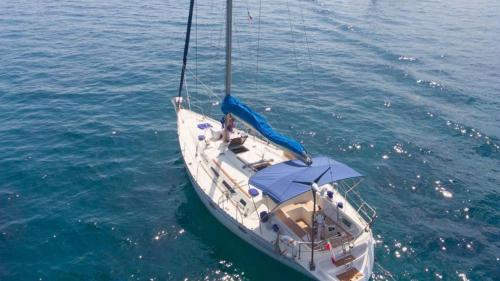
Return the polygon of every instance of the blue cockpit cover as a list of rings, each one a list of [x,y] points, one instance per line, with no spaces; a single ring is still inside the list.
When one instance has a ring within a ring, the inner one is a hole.
[[[318,179],[318,186],[350,178],[362,177],[362,175],[348,166],[342,163],[324,156],[314,157],[312,164],[308,166],[298,160],[291,160],[270,166],[254,174],[249,180],[249,184],[260,189],[274,200],[278,204],[282,203],[311,190],[311,184],[303,184],[310,183]]]
[[[236,98],[232,96],[226,96],[222,104],[221,109],[224,114],[231,113],[252,127],[270,141],[298,155],[303,155],[306,153],[304,147],[300,143],[293,139],[287,137],[273,130],[263,116],[255,112]]]

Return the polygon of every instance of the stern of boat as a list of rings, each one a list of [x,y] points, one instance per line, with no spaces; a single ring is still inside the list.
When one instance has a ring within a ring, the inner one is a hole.
[[[372,273],[374,262],[374,241],[371,230],[370,230],[356,240],[356,245],[350,251],[339,254],[334,264],[329,253],[324,253],[316,257],[316,269],[309,272],[318,280],[341,281],[368,281],[370,278]]]

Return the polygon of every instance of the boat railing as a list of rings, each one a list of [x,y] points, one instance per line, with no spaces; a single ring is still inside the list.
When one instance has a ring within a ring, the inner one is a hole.
[[[221,97],[217,96],[214,91],[203,82],[196,74],[192,72],[190,68],[188,67],[187,69],[189,73],[195,80],[201,84],[203,89],[205,89],[205,92],[214,97],[217,102],[221,102],[222,101]],[[197,93],[199,90],[199,88],[197,88]]]
[[[188,95],[187,102],[189,106],[189,109],[195,108],[194,109],[198,110],[199,114],[200,112],[202,116],[206,116],[204,112],[204,109],[199,105],[196,103],[200,103],[202,102],[197,99],[193,97],[189,96]]]
[[[339,191],[344,191],[344,197],[355,209],[357,213],[365,223],[364,227],[366,231],[370,228],[373,223],[376,217],[376,210],[369,204],[364,200],[357,190],[357,188],[361,182],[361,180],[351,186],[347,185],[346,183],[342,183],[337,186]]]
[[[219,183],[221,180],[212,176],[208,170],[203,165],[199,165],[205,172],[222,195],[218,198],[216,203],[220,208],[224,210],[226,202],[230,201],[233,205],[235,209],[234,217],[237,222],[243,225],[244,218],[247,218],[247,213],[242,212],[239,206],[239,203],[236,197],[227,190],[221,188]],[[259,222],[259,228],[260,226],[260,218],[257,211],[256,209],[254,213],[255,213]],[[222,174],[218,176],[225,178]],[[227,179],[235,183],[230,178]],[[255,208],[255,203],[254,206]]]
[[[196,102],[202,103],[200,101],[195,98],[191,97],[192,96],[187,96],[186,99],[187,108],[190,110],[193,108],[198,110],[204,118],[206,116],[202,107],[196,104]],[[177,105],[177,100],[176,102],[177,97],[175,97],[170,100],[175,108]],[[193,100],[195,103],[190,102]]]
[[[217,204],[220,208],[224,209],[225,208],[225,204],[228,202],[232,203],[233,206],[235,210],[234,218],[239,224],[244,225],[244,218],[247,216],[242,211],[239,206],[237,201],[233,199],[233,196],[227,191],[225,191],[221,190],[222,194],[219,198],[217,202]]]
[[[351,241],[348,237],[335,237],[337,238],[332,238],[320,240],[315,242],[314,252],[321,252],[328,251],[325,244],[330,243],[330,245],[337,245],[341,246],[344,254],[346,254],[350,252],[352,248]],[[311,252],[311,242],[305,241],[295,241],[296,247],[297,249],[296,258],[300,260],[303,254]]]
[[[203,116],[212,116],[212,110],[214,106],[219,104],[222,100],[221,97],[217,96],[218,95],[200,79],[189,68],[186,68],[189,74],[190,75],[186,75],[185,81],[186,89],[187,95],[186,93],[188,106],[192,107],[191,106],[190,101],[199,102],[197,103],[203,104],[205,103],[196,98],[194,98],[194,95],[190,95],[188,89],[187,81],[187,77],[190,76],[203,87],[195,87],[197,88],[193,91],[197,95],[201,92],[203,92],[211,96],[215,99],[215,101],[211,103],[210,109],[208,113],[208,115],[205,114],[203,108],[199,107],[201,106],[194,105],[192,106],[196,109],[201,111],[200,112]]]

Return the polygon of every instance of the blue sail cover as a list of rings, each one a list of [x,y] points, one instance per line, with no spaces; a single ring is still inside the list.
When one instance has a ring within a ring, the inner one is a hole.
[[[264,117],[254,111],[244,104],[238,99],[232,96],[226,96],[222,104],[221,109],[224,114],[231,113],[252,127],[270,141],[300,156],[304,156],[307,155],[304,147],[300,143],[293,139],[287,137],[273,130],[267,122]]]
[[[260,189],[274,200],[278,204],[282,203],[311,190],[311,184],[305,184],[318,180],[318,186],[334,182],[351,178],[361,177],[362,175],[347,165],[324,156],[314,157],[312,164],[309,166],[297,160],[291,160],[270,166],[254,174],[249,180],[249,184]]]

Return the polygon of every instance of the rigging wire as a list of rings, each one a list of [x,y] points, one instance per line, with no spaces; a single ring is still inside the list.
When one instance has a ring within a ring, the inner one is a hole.
[[[212,29],[209,29],[209,46],[213,47],[214,46],[215,46],[214,40],[213,31]],[[207,4],[210,6],[209,15],[212,15],[213,11],[215,4],[214,6],[213,0],[211,0],[211,2]]]
[[[214,46],[216,49],[213,59],[214,63],[212,63],[210,68],[210,73],[217,73],[218,66],[217,65],[217,59],[221,58],[219,56],[219,55],[221,48],[222,35],[224,27],[224,17],[222,17],[222,23],[217,25],[220,27],[219,30],[219,36],[218,41],[216,46]],[[226,10],[222,9],[219,9],[219,11],[223,12]]]
[[[257,94],[259,91],[259,80],[258,82],[259,74],[259,68],[260,42],[261,21],[262,1],[263,0],[259,0],[259,5],[258,24],[258,30],[257,41],[256,68],[256,83],[255,81],[256,86],[255,88]]]
[[[289,5],[289,1],[287,0],[286,0],[286,4],[287,8],[289,25],[292,39],[292,47],[295,61],[297,69],[298,67],[298,60],[296,55],[295,40],[295,39],[293,35],[293,26],[291,18],[291,14]]]
[[[239,51],[241,50],[241,46],[239,37],[240,32],[238,32],[237,23],[237,18],[235,18],[232,23],[234,28],[234,31],[233,36],[235,39],[235,48],[233,48],[237,51]],[[232,60],[234,61],[235,56],[233,54]]]
[[[187,68],[187,70],[193,77],[194,78],[204,87],[205,87],[207,91],[215,97],[219,102],[222,101],[222,98],[216,95],[214,91],[210,88],[197,76],[192,72],[190,68]]]
[[[313,82],[313,88],[317,87],[316,86],[315,76],[313,62],[312,64],[312,59],[310,50],[308,38],[305,24],[304,22],[303,9],[300,9],[300,13],[302,25],[303,25],[304,29],[305,40],[308,57],[311,69],[312,76]]]
[[[195,1],[195,70],[196,76],[198,73],[198,1]],[[195,80],[195,93],[198,94],[198,82],[199,81]]]
[[[295,41],[293,25],[291,17],[291,13],[288,0],[286,0],[286,4],[288,13],[288,17],[291,35],[292,39],[292,43],[293,53],[297,70],[298,71],[300,72],[300,70],[297,56],[296,45],[296,41]],[[300,78],[298,79],[297,79],[301,87],[302,87],[302,82]]]
[[[195,44],[194,48],[195,54],[195,63],[194,74],[190,67],[189,72],[195,79],[195,85],[194,90],[197,94],[199,90],[198,82],[211,93],[219,101],[222,99],[214,93],[199,77],[198,72],[198,4],[196,0],[195,11]],[[260,50],[262,14],[262,0],[259,0],[258,16],[256,57],[255,72],[255,90],[258,94],[260,86],[259,81],[261,55]],[[292,42],[292,47],[296,68],[300,73],[299,63],[300,65],[297,49],[297,41],[294,35],[295,29],[292,17],[289,0],[286,1],[289,25]],[[300,19],[304,29],[305,42],[313,83],[314,83],[313,88],[315,87],[315,77],[314,66],[312,60],[311,50],[302,8],[300,10]],[[210,29],[209,36],[212,43],[209,45],[216,47],[215,58],[218,59],[221,48],[223,24],[217,24],[217,19],[215,22],[215,26],[220,26],[217,46],[215,46],[213,32],[215,29]],[[253,23],[253,19],[250,13],[250,9],[247,1],[245,0],[248,19],[250,23]],[[236,36],[237,50],[241,49],[240,37]],[[210,10],[217,9],[217,5],[213,4],[210,4]],[[233,22],[236,31],[238,31],[238,26],[236,22]],[[213,63],[210,68],[217,68],[217,64]],[[302,79],[298,79],[301,86],[302,84]],[[216,73],[214,70],[208,73]],[[218,9],[222,11],[224,9]]]

